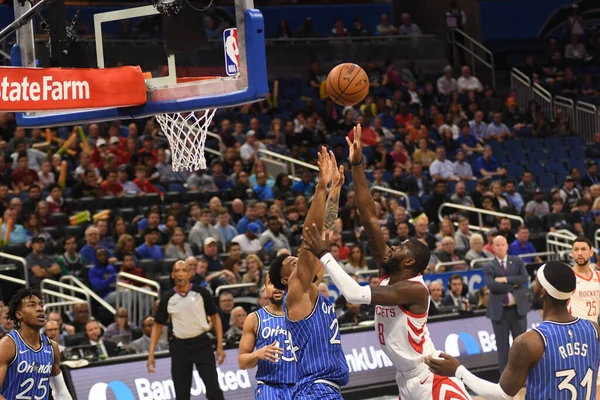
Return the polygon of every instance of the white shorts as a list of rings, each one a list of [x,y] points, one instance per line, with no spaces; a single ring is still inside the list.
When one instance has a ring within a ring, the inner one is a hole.
[[[399,372],[396,376],[399,392],[399,400],[472,400],[463,383],[458,379],[454,377],[451,378],[434,374],[425,365],[425,368],[419,368],[420,371],[413,376],[406,376]]]

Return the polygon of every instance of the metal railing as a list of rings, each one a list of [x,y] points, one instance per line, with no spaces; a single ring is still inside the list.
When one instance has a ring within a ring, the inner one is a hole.
[[[476,60],[478,61],[490,70],[492,83],[492,87],[495,88],[495,65],[493,53],[486,47],[478,41],[459,29],[454,29],[449,31],[448,42],[452,45],[453,59],[456,60],[457,53],[457,49],[463,50],[468,58],[469,56],[472,75],[477,77],[476,68]]]
[[[49,279],[43,279],[40,285],[40,289],[45,296],[44,302],[47,310],[57,311],[63,314],[70,314],[74,305],[80,303],[86,303],[91,316],[92,314],[90,297],[87,291],[75,286],[58,281]]]
[[[469,230],[482,231],[487,232],[490,228],[483,227],[483,222],[482,215],[491,215],[497,217],[504,217],[513,220],[518,221],[522,225],[524,225],[524,219],[517,215],[503,213],[472,207],[451,203],[446,202],[441,205],[438,210],[438,217],[441,222],[443,219],[442,209],[446,208],[452,208],[472,212],[478,214],[479,222],[479,226],[469,225]],[[455,225],[458,226],[458,222],[454,222]]]
[[[465,270],[469,270],[469,265],[467,261],[465,260],[461,260],[457,261],[443,262],[438,262],[434,267],[434,272],[438,272],[439,268],[442,267],[459,265],[463,265],[466,267]]]
[[[158,282],[131,274],[124,272],[117,273],[116,288],[116,308],[124,307],[128,310],[129,320],[138,325],[146,315],[152,314],[152,310],[155,300],[160,299],[160,286]],[[136,282],[145,285],[145,287],[140,287],[128,282]]]
[[[404,199],[406,208],[410,210],[411,208],[409,196],[406,193],[388,188],[383,187],[381,186],[375,185],[371,187],[371,190],[376,190],[390,194]]]
[[[553,232],[548,232],[546,235],[546,246],[548,252],[553,252],[557,254],[562,258],[565,254],[570,254],[572,250],[573,241],[579,237],[570,231],[564,229]],[[598,248],[597,243],[593,249],[596,253]]]
[[[244,289],[253,287],[257,287],[255,283],[239,283],[241,284],[236,284],[222,285],[216,288],[215,295],[218,296],[221,292],[229,290],[240,289]]]
[[[67,275],[60,278],[60,282],[67,282],[71,285],[79,288],[86,292],[89,297],[95,301],[113,315],[116,314],[116,309],[111,305],[103,299],[80,280],[76,277],[72,275]]]
[[[531,82],[530,78],[519,70],[515,68],[511,69],[511,87],[516,91],[518,104],[522,107],[526,107],[533,98],[531,87]]]
[[[595,132],[600,131],[600,111],[595,105],[582,101],[578,101],[575,106],[575,113],[576,117],[574,123],[575,130],[582,138],[585,142],[589,142],[593,141]]]
[[[260,159],[262,160],[269,159],[267,158],[260,157],[261,154],[267,157],[271,157],[277,161],[282,161],[286,163],[289,163],[289,167],[288,171],[291,173],[292,177],[296,177],[296,166],[316,171],[320,170],[318,167],[312,164],[308,163],[274,152],[264,149],[257,150]]]
[[[561,96],[554,96],[553,103],[554,106],[553,111],[553,115],[556,115],[557,110],[561,110],[563,114],[567,119],[570,122],[571,126],[574,126],[575,120],[575,104],[573,100],[569,98]]]
[[[540,109],[547,118],[554,118],[556,109],[561,109],[563,113],[569,120],[576,133],[581,137],[584,142],[593,142],[594,134],[600,130],[600,110],[596,105],[582,101],[578,101],[562,96],[553,96],[547,89],[536,83],[532,85],[531,80],[522,72],[516,68],[511,69],[511,85],[517,94],[517,99],[522,107],[525,107],[529,101],[533,99],[540,105]]]
[[[546,118],[553,118],[553,103],[552,94],[547,90],[543,87],[537,83],[534,83],[532,87],[533,98],[538,104],[542,113],[543,113]]]
[[[0,258],[5,258],[10,260],[17,261],[22,265],[23,274],[22,274],[24,282],[24,286],[29,287],[29,273],[25,259],[14,255],[2,252],[0,252]]]

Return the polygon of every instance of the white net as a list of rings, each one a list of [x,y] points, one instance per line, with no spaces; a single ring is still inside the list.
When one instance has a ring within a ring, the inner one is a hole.
[[[173,171],[180,171],[184,170],[195,171],[207,168],[206,161],[204,154],[205,144],[208,129],[217,109],[207,109],[193,112],[185,113],[157,114],[156,118],[159,123],[164,134],[167,136],[171,150],[172,164]]]

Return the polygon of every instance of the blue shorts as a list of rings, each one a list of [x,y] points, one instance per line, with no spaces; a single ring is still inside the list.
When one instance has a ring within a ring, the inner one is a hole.
[[[293,400],[293,391],[294,385],[290,385],[282,384],[275,385],[263,383],[258,383],[255,389],[254,394],[256,400]]]
[[[343,400],[343,397],[337,385],[333,384],[318,382],[313,382],[300,385],[296,385],[293,395],[293,400]]]

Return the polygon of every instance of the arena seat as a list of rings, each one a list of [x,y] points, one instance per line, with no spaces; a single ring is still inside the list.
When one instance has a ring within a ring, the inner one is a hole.
[[[524,168],[520,165],[511,163],[507,165],[506,170],[507,168],[507,175],[511,178],[515,179],[519,179],[523,176]]]
[[[143,259],[138,261],[138,265],[144,272],[148,278],[155,280],[159,276],[163,274],[162,270],[162,266],[161,262],[151,259]]]
[[[586,173],[587,169],[587,167],[584,161],[583,160],[582,162],[583,158],[578,158],[580,159],[572,159],[572,160],[568,162],[567,166],[570,171],[572,168],[576,168],[582,175]]]
[[[546,147],[547,149],[556,148],[564,146],[564,144],[562,138],[558,137],[550,137],[545,140]]]
[[[55,223],[57,227],[63,227],[69,224],[69,218],[67,214],[65,213],[60,212],[58,213],[53,213],[51,216]]]
[[[583,148],[584,145],[580,137],[576,136],[567,136],[564,141],[566,146],[570,148],[577,148],[575,147]]]
[[[566,175],[567,173],[563,163],[559,161],[552,161],[546,164],[546,170],[548,173],[555,174],[559,174]]]
[[[142,206],[145,206],[160,205],[162,202],[161,196],[157,193],[146,193],[140,197]]]
[[[504,142],[504,148],[509,154],[515,151],[519,150],[522,152],[524,148],[521,141],[516,139],[511,139],[513,140],[508,140]]]
[[[538,179],[538,184],[543,187],[553,187],[554,185],[554,178],[552,174],[548,173],[543,173],[537,177]]]
[[[536,177],[546,172],[544,168],[541,164],[535,163],[527,163],[529,164],[525,164],[525,170],[530,172]]]
[[[103,209],[114,210],[118,207],[119,203],[119,199],[117,197],[113,196],[104,196],[100,198],[98,206],[99,209]]]
[[[519,164],[523,163],[528,159],[522,149],[518,149],[516,148],[514,149],[509,151],[508,156],[509,159],[511,163],[515,163]]]
[[[532,150],[540,149],[544,147],[544,142],[542,139],[538,138],[525,138],[523,141],[524,148],[529,152],[534,151]]]
[[[570,160],[584,160],[586,157],[584,149],[580,147],[575,147],[568,150],[569,157],[567,158]],[[583,173],[585,170],[583,171],[579,171]]]
[[[82,225],[71,225],[65,227],[65,235],[72,235],[79,239],[78,240],[84,237],[85,230]]]
[[[535,150],[529,153],[529,159],[531,162],[544,163],[548,161],[548,155],[543,150],[539,149],[540,150]]]
[[[568,157],[567,153],[564,148],[552,148],[550,149],[549,150],[549,156],[550,160],[557,161],[565,161],[569,160],[569,155]]]

